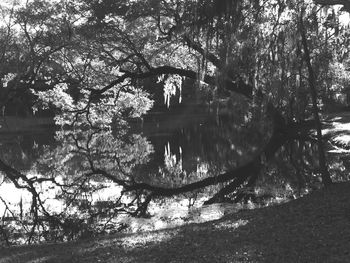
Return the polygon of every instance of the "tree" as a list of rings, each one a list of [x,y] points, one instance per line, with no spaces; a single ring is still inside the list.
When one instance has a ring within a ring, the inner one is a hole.
[[[316,122],[317,137],[319,154],[319,158],[320,168],[324,185],[327,186],[331,184],[332,182],[330,175],[328,171],[327,166],[323,143],[322,131],[321,122],[319,116],[319,111],[317,103],[317,96],[316,83],[315,74],[311,62],[309,47],[308,47],[302,14],[301,13],[300,24],[300,30],[304,52],[305,57],[305,61],[307,65],[309,76],[308,75],[309,82],[309,86],[312,99],[313,106],[313,110],[314,118]]]
[[[235,1],[211,1],[207,0],[189,1],[150,0],[146,1],[66,1],[51,3],[44,0],[27,1],[26,6],[15,9],[17,29],[13,31],[14,46],[19,51],[6,54],[1,74],[2,78],[12,73],[15,77],[7,82],[15,91],[19,86],[31,94],[36,99],[33,108],[53,108],[56,112],[55,119],[57,124],[70,129],[72,133],[61,133],[69,143],[53,154],[58,158],[69,162],[73,158],[78,158],[84,166],[78,179],[64,183],[56,182],[55,177],[41,178],[29,178],[3,161],[0,168],[17,187],[27,189],[33,196],[32,206],[34,211],[32,237],[37,227],[48,228],[48,222],[63,228],[64,219],[47,211],[35,186],[44,182],[49,182],[61,188],[69,205],[76,195],[97,189],[93,182],[110,181],[123,189],[114,207],[117,211],[126,211],[136,216],[146,216],[149,203],[160,197],[168,197],[215,186],[206,203],[220,202],[229,198],[238,201],[244,198],[241,188],[254,186],[263,170],[286,142],[296,139],[313,140],[309,135],[309,129],[317,128],[319,148],[319,160],[324,184],[331,183],[323,150],[321,127],[317,102],[332,83],[316,76],[329,71],[329,65],[335,61],[342,63],[336,54],[330,54],[329,43],[336,40],[343,33],[336,24],[323,23],[321,11],[310,2],[292,1],[269,1],[265,3],[253,0]],[[158,185],[135,174],[135,168],[149,154],[150,149],[143,138],[128,138],[131,144],[123,144],[121,138],[128,137],[125,126],[128,117],[138,118],[148,111],[154,103],[149,95],[157,81],[163,84],[167,103],[169,96],[186,87],[185,81],[195,83],[197,89],[205,89],[218,98],[231,97],[238,112],[243,112],[239,118],[243,127],[253,127],[257,130],[255,136],[262,138],[263,145],[249,156],[244,164],[222,173],[173,187]],[[141,154],[135,159],[126,153],[128,147],[132,150],[134,143]],[[127,204],[122,202],[124,196],[130,197],[133,201]],[[309,106],[308,90],[311,89],[312,107]],[[42,213],[46,218],[46,224],[39,220]],[[114,148],[120,148],[120,154],[112,153]],[[104,161],[95,156],[103,154]],[[324,63],[316,63],[321,56]],[[75,188],[73,192],[68,191],[69,186]],[[315,1],[322,5],[327,1]],[[59,168],[51,164],[53,171]],[[306,120],[313,115],[314,121]],[[112,125],[116,131],[113,137]],[[128,169],[125,163],[132,164]]]

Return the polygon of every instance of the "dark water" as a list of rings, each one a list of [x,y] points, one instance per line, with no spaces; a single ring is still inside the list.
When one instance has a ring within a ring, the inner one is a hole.
[[[120,179],[127,179],[170,188],[180,186],[228,171],[249,161],[266,143],[267,137],[263,130],[257,128],[262,123],[255,123],[224,109],[213,109],[201,106],[188,106],[177,110],[161,112],[153,112],[141,119],[131,120],[128,125],[114,125],[111,131],[82,130],[76,131],[62,130],[35,120],[27,121],[11,119],[9,127],[2,127],[0,134],[0,157],[2,161],[16,169],[29,178],[51,178],[65,186],[61,187],[48,182],[36,185],[47,211],[65,223],[70,230],[64,229],[64,224],[57,226],[48,225],[37,230],[37,241],[67,240],[80,237],[86,232],[96,231],[100,233],[115,232],[125,229],[132,231],[143,229],[154,229],[181,224],[190,220],[197,222],[218,218],[228,210],[237,209],[237,204],[228,207],[214,206],[198,210],[201,205],[220,188],[220,184],[211,187],[171,198],[153,200],[149,208],[150,214],[156,219],[151,222],[131,220],[127,213],[119,212],[124,209],[133,209],[137,198],[143,199],[142,195],[123,195],[119,186],[102,177],[88,177],[92,163],[95,169],[101,169]],[[295,198],[321,185],[317,162],[317,147],[308,141],[288,141],[277,153],[275,159],[262,170],[256,183],[255,194],[268,196],[277,201]],[[13,219],[23,222],[12,228],[8,225],[12,232],[24,235],[23,220],[31,217],[31,198],[28,192],[16,189],[3,173],[0,173],[0,191],[1,199],[0,212],[8,219],[3,222],[5,226]],[[347,153],[328,153],[330,171],[335,180],[348,180],[349,161]],[[17,238],[16,242],[24,242],[23,238]],[[84,232],[77,225],[81,226],[84,221]],[[47,234],[39,234],[40,230]]]
[[[128,127],[114,126],[111,131],[66,131],[45,126],[37,125],[35,130],[28,129],[24,132],[18,131],[14,132],[3,129],[0,135],[1,148],[0,152],[2,160],[13,167],[25,173],[33,170],[43,174],[57,172],[57,176],[64,169],[66,173],[74,175],[89,170],[85,163],[89,159],[95,161],[97,166],[115,172],[121,172],[112,168],[117,158],[126,171],[139,175],[139,181],[145,181],[148,176],[152,175],[178,172],[190,176],[201,170],[201,176],[214,175],[232,169],[249,160],[254,153],[263,145],[262,134],[252,128],[245,127],[241,120],[237,120],[235,116],[226,111],[218,112],[205,107],[197,106],[192,106],[172,111],[158,112],[153,112],[141,119],[130,120]],[[16,126],[15,119],[11,125]],[[92,154],[86,156],[87,151]],[[198,180],[195,175],[193,180]]]
[[[244,128],[243,124],[238,124],[234,116],[227,112],[221,112],[218,114],[205,107],[192,107],[170,112],[154,112],[144,118],[143,122],[132,123],[130,132],[135,133],[139,132],[152,145],[153,151],[150,155],[149,161],[141,168],[144,173],[154,174],[161,169],[165,174],[177,172],[187,176],[193,175],[193,180],[199,180],[198,176],[212,176],[234,168],[245,162],[258,150],[262,143],[261,137],[258,132],[252,136],[251,132],[248,128],[246,133],[241,132]]]

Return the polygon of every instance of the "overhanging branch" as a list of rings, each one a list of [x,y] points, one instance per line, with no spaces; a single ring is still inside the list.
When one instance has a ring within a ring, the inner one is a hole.
[[[169,74],[174,75],[176,74],[188,78],[197,80],[199,76],[197,72],[190,70],[168,66],[162,66],[150,69],[149,71],[140,73],[128,72],[127,71],[121,76],[110,83],[103,88],[99,90],[92,90],[92,97],[98,97],[110,89],[119,84],[123,82],[127,79],[144,79],[165,74]],[[234,81],[229,78],[225,78],[224,84],[226,89],[240,94],[250,99],[251,99],[252,95],[252,86],[245,84],[242,80]],[[210,85],[217,85],[217,81],[215,77],[205,74],[203,81]]]
[[[348,0],[314,0],[315,5],[316,4],[325,5],[343,5],[343,11],[345,11],[350,12],[350,1]]]

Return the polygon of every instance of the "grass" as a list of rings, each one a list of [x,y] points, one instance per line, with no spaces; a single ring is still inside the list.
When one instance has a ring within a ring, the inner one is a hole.
[[[321,189],[299,199],[279,205],[252,210],[245,210],[226,216],[219,220],[198,224],[193,224],[171,229],[133,234],[121,234],[71,243],[29,246],[0,249],[0,263],[31,262],[82,262],[86,263],[99,262],[224,262],[283,262],[287,263],[308,262],[350,262],[350,183],[335,183],[328,189]]]

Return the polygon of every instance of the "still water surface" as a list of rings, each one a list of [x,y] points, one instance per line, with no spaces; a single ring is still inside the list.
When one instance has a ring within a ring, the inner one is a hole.
[[[48,182],[37,186],[40,190],[46,208],[49,212],[61,215],[73,215],[84,218],[88,212],[82,208],[84,203],[102,209],[115,209],[108,206],[109,202],[115,202],[121,194],[121,187],[106,180],[91,180],[86,191],[77,190],[82,177],[90,170],[89,162],[93,162],[96,167],[119,176],[132,176],[134,180],[164,187],[176,187],[230,170],[250,160],[254,154],[261,148],[266,140],[260,132],[253,127],[248,127],[234,115],[224,111],[220,112],[201,107],[185,107],[180,110],[164,112],[154,112],[146,116],[141,120],[131,120],[128,127],[117,125],[110,131],[67,131],[56,129],[52,126],[33,125],[29,124],[22,126],[22,130],[13,128],[19,120],[9,118],[6,127],[3,123],[0,136],[0,159],[30,177],[39,177],[54,178],[58,183],[72,184],[72,189],[62,189]],[[199,222],[219,218],[225,213],[235,211],[244,206],[235,204],[201,206],[207,198],[219,189],[214,186],[205,190],[165,199],[156,200],[151,203],[149,211],[153,218],[133,220],[127,215],[120,213],[108,221],[100,215],[93,218],[93,222],[105,231],[117,231],[122,228],[131,231],[147,230],[179,225],[188,222]],[[312,143],[305,141],[291,141],[281,148],[276,157],[262,173],[256,185],[260,192],[281,201],[299,196],[320,185],[318,173],[316,148]],[[17,189],[0,173],[0,213],[9,218],[19,214],[29,214],[31,199],[26,191]],[[330,169],[335,180],[345,180],[348,162],[347,153],[329,154]],[[75,201],[69,203],[62,197],[70,191],[75,194]],[[123,202],[127,203],[131,196],[124,196]]]

